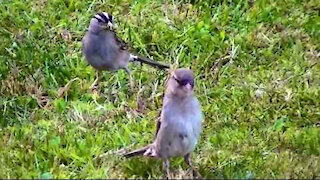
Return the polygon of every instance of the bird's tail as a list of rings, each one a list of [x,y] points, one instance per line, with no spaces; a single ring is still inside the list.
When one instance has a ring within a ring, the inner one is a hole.
[[[153,144],[148,145],[146,146],[135,150],[124,154],[123,156],[127,158],[129,158],[134,156],[141,155],[153,157],[157,156],[156,153],[155,149]]]
[[[170,68],[170,66],[166,64],[163,64],[153,60],[146,58],[145,58],[131,54],[131,58],[129,58],[133,61],[138,61],[142,63],[144,63],[157,68],[162,69]]]

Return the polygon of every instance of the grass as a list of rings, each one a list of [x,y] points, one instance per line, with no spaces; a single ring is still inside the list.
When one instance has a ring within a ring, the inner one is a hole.
[[[90,86],[94,80],[94,70],[86,64],[81,53],[81,42],[91,17],[98,11],[110,12],[118,19],[118,35],[127,42],[132,50],[144,56],[151,57],[159,61],[193,69],[196,75],[196,93],[202,105],[205,118],[202,136],[192,157],[194,164],[203,176],[209,178],[320,178],[320,99],[319,94],[320,86],[320,34],[319,1],[288,0],[284,1],[270,0],[197,1],[183,2],[176,1],[124,0],[96,1],[48,0],[5,0],[0,2],[0,85],[0,178],[156,178],[162,176],[161,162],[153,159],[143,158],[124,159],[116,155],[118,151],[142,146],[152,141],[156,119],[161,109],[163,86],[168,73],[137,64],[130,65],[136,86],[131,90],[128,85],[128,77],[123,70],[113,73],[105,72],[97,92],[90,92]],[[176,158],[171,160],[173,177],[190,177],[182,158]]]

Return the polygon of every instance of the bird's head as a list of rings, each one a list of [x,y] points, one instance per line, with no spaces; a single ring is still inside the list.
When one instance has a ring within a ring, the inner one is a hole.
[[[178,69],[172,72],[170,77],[167,83],[167,92],[179,97],[187,97],[193,94],[194,84],[194,76],[192,71],[188,69],[182,68],[180,69]]]
[[[117,26],[114,21],[114,17],[112,15],[105,12],[99,12],[92,18],[90,23],[89,30],[97,32],[103,30],[113,30],[117,28]]]

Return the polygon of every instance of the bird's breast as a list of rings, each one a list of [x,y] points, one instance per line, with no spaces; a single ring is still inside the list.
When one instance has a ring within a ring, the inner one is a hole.
[[[198,140],[201,129],[202,119],[201,108],[195,99],[190,99],[190,101],[184,103],[177,101],[167,101],[164,105],[161,117],[162,121],[161,128],[163,133],[160,133],[161,138],[159,138],[161,142],[159,148],[164,155],[168,157],[179,156],[183,156],[193,151]]]

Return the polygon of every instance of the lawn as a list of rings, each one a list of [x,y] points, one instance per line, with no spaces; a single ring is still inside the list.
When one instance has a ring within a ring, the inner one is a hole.
[[[114,73],[105,72],[97,90],[91,92],[90,87],[95,77],[95,72],[85,61],[81,52],[82,40],[91,18],[99,11],[106,11],[115,16],[118,23],[117,35],[127,42],[130,50],[173,66],[191,68],[196,74],[195,92],[202,105],[204,116],[204,128],[199,142],[192,156],[193,163],[203,177],[212,178],[320,178],[320,2],[316,0],[245,0],[183,1],[119,0],[102,1],[68,0],[1,0],[0,5],[0,147],[0,178],[157,178],[163,175],[161,160],[142,157],[125,159],[118,155],[128,149],[133,149],[152,142],[156,127],[156,121],[161,109],[165,80],[169,72],[136,63],[130,64],[135,86],[130,89],[128,76],[123,69]],[[178,178],[191,176],[182,158],[175,158],[171,160],[172,176]]]

